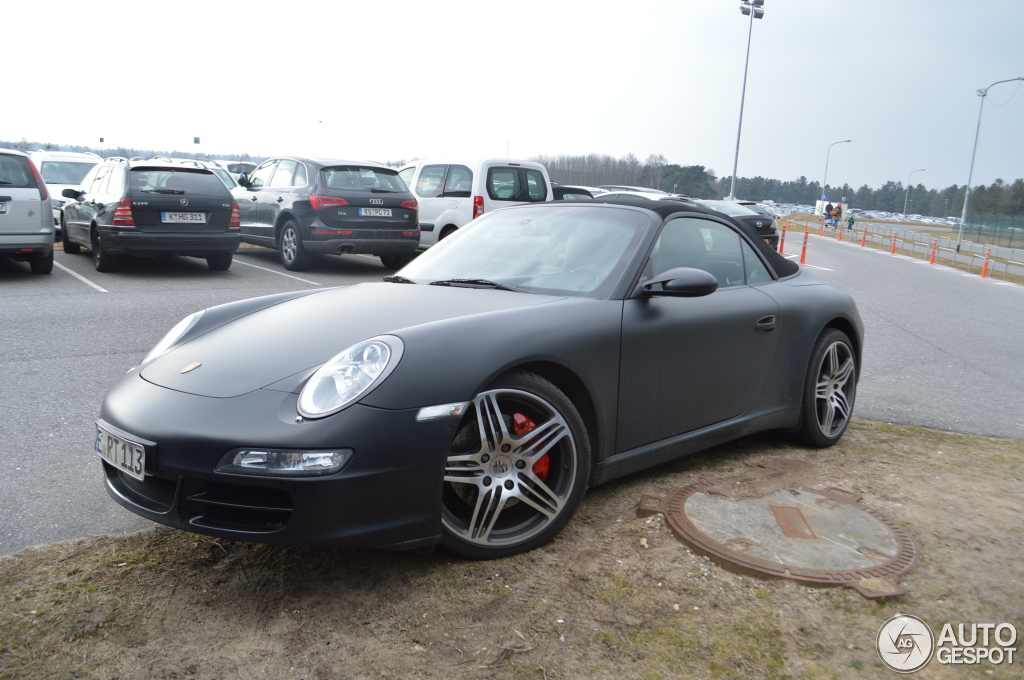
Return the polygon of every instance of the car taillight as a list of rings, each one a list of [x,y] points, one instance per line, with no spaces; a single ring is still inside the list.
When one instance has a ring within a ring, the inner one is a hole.
[[[27,159],[32,170],[33,175],[37,183],[37,186],[40,192],[40,198],[44,201],[48,200],[49,196],[45,182],[41,176],[33,161],[29,158]]]
[[[481,196],[474,196],[473,203],[473,217],[474,219],[484,214],[484,198]]]
[[[132,210],[130,198],[126,197],[119,201],[115,209],[113,216],[112,224],[116,226],[135,226]]]
[[[347,206],[350,204],[346,199],[338,197],[321,195],[311,195],[309,198],[311,204],[314,210],[318,210],[336,207]]]
[[[240,228],[240,212],[239,207],[236,201],[232,199],[231,204],[231,215],[230,215],[228,228]]]
[[[413,199],[407,200],[402,202],[400,207],[405,209],[412,210],[418,210],[418,204],[417,200]]]

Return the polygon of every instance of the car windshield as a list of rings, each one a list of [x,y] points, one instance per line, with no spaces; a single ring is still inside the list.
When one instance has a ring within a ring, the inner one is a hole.
[[[582,203],[578,205],[516,207],[491,213],[479,218],[430,249],[402,270],[402,275],[418,283],[458,280],[484,280],[531,292],[598,297],[605,297],[622,275],[624,267],[637,247],[650,220],[645,213],[627,209],[615,209]]]
[[[49,184],[74,185],[79,185],[85,176],[99,161],[91,162],[68,162],[46,161],[42,162],[40,171],[45,183]]]
[[[395,171],[390,169],[358,166],[334,166],[322,168],[321,173],[322,181],[328,188],[340,190],[350,190],[388,192],[407,192],[408,188]]]
[[[727,215],[734,216],[748,216],[754,214],[759,214],[745,206],[725,201],[704,201],[701,204],[708,208]]]

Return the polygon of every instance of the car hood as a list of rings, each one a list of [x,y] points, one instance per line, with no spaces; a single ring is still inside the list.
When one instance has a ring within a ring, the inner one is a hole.
[[[296,299],[238,318],[179,345],[142,369],[141,377],[149,382],[174,390],[208,397],[227,398],[241,395],[301,374],[302,378],[335,355],[355,343],[383,334],[402,335],[403,329],[470,316],[498,314],[504,311],[546,304],[562,299],[558,297],[495,290],[388,283],[370,283],[328,290]],[[194,363],[201,365],[183,374],[182,370]]]

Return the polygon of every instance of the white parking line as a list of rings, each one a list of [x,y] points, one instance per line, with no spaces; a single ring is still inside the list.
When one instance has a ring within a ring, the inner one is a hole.
[[[819,270],[830,271],[835,271],[832,269],[826,268],[818,266],[806,264],[800,266],[802,266],[802,267]]]
[[[92,282],[86,278],[56,261],[54,261],[54,265],[91,287],[102,293],[108,293],[109,291]]]
[[[263,270],[264,271],[280,275],[313,285],[321,286],[325,284],[320,283],[277,271],[264,267],[249,263],[236,259],[234,261],[240,264]]]

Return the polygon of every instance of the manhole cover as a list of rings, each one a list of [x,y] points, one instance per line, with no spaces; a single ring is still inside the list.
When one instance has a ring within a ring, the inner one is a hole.
[[[664,515],[677,536],[701,550],[743,567],[783,577],[812,582],[849,585],[868,598],[889,597],[905,593],[894,578],[909,570],[916,558],[916,545],[908,532],[876,511],[861,504],[861,496],[835,488],[824,490],[782,489],[757,498],[733,497],[716,490],[717,484],[706,483],[687,487],[667,497],[643,495],[639,508],[640,516],[660,513]]]

